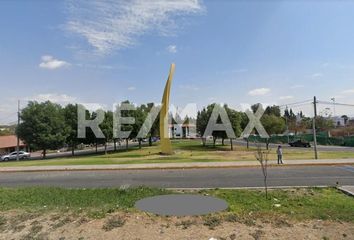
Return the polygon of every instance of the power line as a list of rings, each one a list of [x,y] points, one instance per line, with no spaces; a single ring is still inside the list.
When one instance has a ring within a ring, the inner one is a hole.
[[[294,105],[306,103],[311,103],[312,101],[312,99],[308,99],[310,100],[307,100],[296,102],[285,104],[279,105],[279,107],[288,107]]]
[[[323,104],[330,105],[345,106],[354,107],[354,104],[339,103],[337,102],[333,103],[333,102],[322,101],[318,101],[318,103]]]
[[[305,106],[309,106],[310,108],[311,104],[312,103],[308,103],[304,104],[292,105],[289,107],[290,106],[280,107],[280,109],[288,109],[286,108],[290,109],[294,109]]]
[[[4,125],[16,125],[17,124],[17,120],[15,121],[9,122],[6,124]]]

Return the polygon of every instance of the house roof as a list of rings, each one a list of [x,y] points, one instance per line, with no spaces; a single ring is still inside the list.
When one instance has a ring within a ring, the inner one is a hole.
[[[9,135],[7,136],[0,136],[0,149],[3,148],[7,148],[16,147],[17,145],[17,137],[14,135]],[[22,147],[27,145],[25,144],[24,143],[24,142],[20,140],[20,146]]]

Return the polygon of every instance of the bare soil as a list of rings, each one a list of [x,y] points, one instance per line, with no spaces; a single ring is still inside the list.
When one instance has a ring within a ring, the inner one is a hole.
[[[299,222],[281,219],[265,220],[266,219],[250,220],[240,220],[235,217],[224,218],[221,220],[216,217],[161,217],[138,213],[122,213],[124,212],[113,213],[101,219],[91,219],[82,215],[66,213],[56,213],[34,214],[14,212],[9,211],[0,213],[0,239],[8,240],[13,239],[52,239],[61,240],[74,239],[111,240],[122,239],[131,240],[145,239],[149,240],[184,239],[228,240],[241,239],[337,239],[354,239],[354,223],[315,220]]]

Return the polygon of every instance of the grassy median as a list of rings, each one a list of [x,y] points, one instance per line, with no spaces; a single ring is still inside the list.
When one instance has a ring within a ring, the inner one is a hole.
[[[216,196],[227,201],[229,205],[229,209],[222,213],[216,215],[219,217],[234,217],[238,219],[269,218],[285,217],[288,219],[298,220],[311,219],[324,219],[328,220],[354,222],[354,198],[346,195],[339,191],[333,188],[309,188],[307,189],[275,190],[270,191],[270,196],[267,200],[263,191],[259,190],[219,190],[221,189],[199,191],[200,194],[204,194]],[[94,218],[104,217],[106,214],[121,211],[136,212],[134,205],[136,201],[145,197],[163,194],[168,194],[174,192],[161,189],[141,187],[137,188],[119,189],[73,189],[38,187],[31,187],[27,188],[0,188],[0,211],[22,210],[30,213],[63,212],[82,213]]]
[[[255,157],[254,154],[255,150],[254,146],[249,149],[243,146],[235,146],[233,151],[230,150],[230,146],[224,146],[218,145],[214,148],[210,143],[207,147],[202,146],[201,142],[196,140],[176,140],[172,142],[175,154],[171,156],[163,156],[159,154],[160,150],[158,145],[150,146],[144,146],[141,150],[134,146],[128,150],[123,150],[106,154],[61,158],[44,160],[24,161],[19,161],[1,162],[0,167],[21,166],[38,166],[83,165],[117,164],[131,164],[154,163],[169,163],[202,162],[217,162],[240,161],[255,161]],[[298,160],[305,159],[314,159],[313,149],[284,149],[284,159]],[[319,157],[322,159],[337,159],[354,158],[354,152],[329,151],[319,152]],[[270,149],[270,160],[276,160],[276,154],[275,149]]]

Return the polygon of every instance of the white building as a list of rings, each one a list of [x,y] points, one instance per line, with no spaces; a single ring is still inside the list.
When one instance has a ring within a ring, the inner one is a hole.
[[[347,124],[345,119],[339,116],[333,116],[335,117],[331,117],[331,119],[333,122],[335,127],[345,127],[346,125]]]
[[[169,137],[172,138],[195,138],[196,136],[196,126],[193,124],[170,124],[169,127]]]

